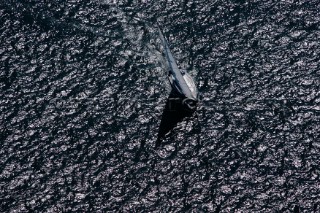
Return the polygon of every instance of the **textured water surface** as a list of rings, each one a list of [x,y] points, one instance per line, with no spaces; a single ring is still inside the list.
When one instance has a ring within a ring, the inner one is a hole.
[[[94,1],[52,1],[4,0],[0,5],[0,212],[89,212],[123,211],[130,212],[320,212],[320,206],[320,141],[319,136],[320,122],[320,45],[320,3],[315,0],[291,1],[206,1],[202,0],[184,1]],[[195,77],[202,99],[196,112],[175,124],[156,147],[156,142],[170,90],[167,80],[164,60],[154,22],[158,19],[177,61]]]

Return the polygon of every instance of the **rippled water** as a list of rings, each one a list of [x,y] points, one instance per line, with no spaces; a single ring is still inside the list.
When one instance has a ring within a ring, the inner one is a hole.
[[[165,212],[320,212],[319,158],[320,144],[320,91],[319,2],[315,0],[291,1],[218,1],[210,2],[202,0],[186,1],[111,1],[106,0],[76,1],[48,1],[9,0],[0,2],[0,96],[0,212],[78,212],[82,211]],[[196,113],[179,119],[171,126],[165,121],[180,113],[176,108],[165,109],[170,90],[167,80],[164,60],[154,23],[158,19],[179,63],[189,70],[196,80],[202,99]],[[168,132],[163,137],[157,146],[158,134]]]

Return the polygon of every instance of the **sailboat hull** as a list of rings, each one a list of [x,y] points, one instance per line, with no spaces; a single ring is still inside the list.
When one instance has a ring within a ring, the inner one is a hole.
[[[194,109],[198,101],[198,91],[194,82],[193,78],[184,70],[179,69],[175,59],[174,58],[169,48],[169,46],[160,29],[159,27],[160,36],[164,49],[164,50],[166,57],[168,63],[169,75],[168,75],[171,86],[173,90],[177,95],[183,99],[183,104],[187,106],[188,108],[193,109]]]

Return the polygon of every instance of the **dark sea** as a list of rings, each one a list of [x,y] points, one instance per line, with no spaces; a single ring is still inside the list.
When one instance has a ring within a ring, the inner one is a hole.
[[[57,0],[53,1],[35,0],[2,0],[0,4],[0,212],[295,212],[320,212],[320,2],[316,0],[218,0],[214,1],[200,0],[181,1],[165,0]],[[179,104],[172,104],[165,60],[159,38],[156,22],[157,20],[179,65],[187,70],[195,79],[201,98],[196,111],[187,115],[182,113]]]

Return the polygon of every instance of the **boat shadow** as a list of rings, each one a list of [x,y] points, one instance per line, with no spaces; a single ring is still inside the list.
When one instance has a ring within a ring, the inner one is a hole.
[[[185,118],[188,117],[192,116],[195,111],[196,110],[189,110],[184,107],[182,103],[182,99],[178,96],[172,91],[167,99],[165,107],[163,111],[159,129],[156,143],[156,147],[161,146],[159,145],[164,145],[163,140],[170,131],[180,122]]]

